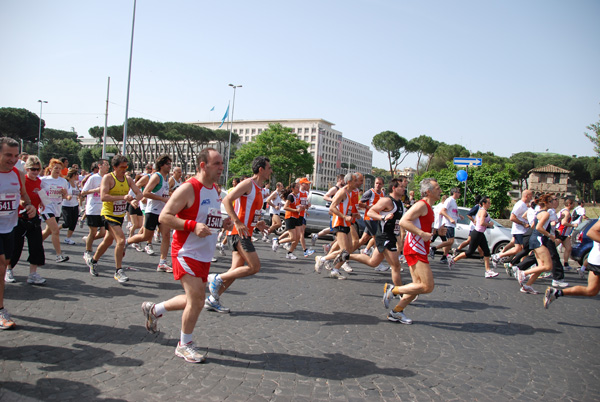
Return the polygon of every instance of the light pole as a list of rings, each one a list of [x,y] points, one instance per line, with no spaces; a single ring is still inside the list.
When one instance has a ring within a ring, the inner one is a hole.
[[[130,94],[131,70],[134,35],[135,17],[136,9],[136,0],[134,0],[133,14],[132,25],[132,29],[130,49],[129,67],[128,74],[127,95],[126,99],[125,116],[123,135],[123,142],[122,155],[126,156],[127,131],[128,121],[129,96]]]
[[[232,134],[233,122],[235,103],[235,100],[236,88],[241,87],[242,87],[242,85],[238,85],[230,84],[228,85],[233,88],[233,97],[231,118],[231,120],[228,145],[226,175],[225,186],[227,186],[228,176],[229,166],[230,156],[231,138]]]
[[[38,100],[38,101],[40,104],[39,126],[38,143],[38,158],[40,158],[40,153],[41,137],[41,133],[42,125],[41,127],[42,121],[42,108],[44,103],[48,103],[48,101],[42,100]]]

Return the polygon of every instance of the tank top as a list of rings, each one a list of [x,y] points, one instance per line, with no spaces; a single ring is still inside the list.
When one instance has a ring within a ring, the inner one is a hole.
[[[159,183],[152,191],[152,193],[165,199],[169,196],[169,188],[168,181],[158,172],[156,172],[160,179]],[[153,199],[148,199],[146,206],[145,212],[154,214],[159,215],[163,209],[165,205],[165,201],[161,201]]]
[[[350,195],[344,187],[338,191],[344,191],[346,195],[344,200],[338,204],[338,210],[345,216],[351,216],[353,212],[352,204],[351,199],[351,193]],[[345,220],[334,214],[332,222],[332,227],[349,227],[350,223]]]
[[[298,209],[297,208],[299,204],[299,195],[295,195],[291,192],[287,197],[287,201],[289,201],[289,207],[294,209]],[[298,218],[299,216],[299,212],[289,211],[285,211],[284,219],[294,218]]]
[[[112,202],[103,202],[101,214],[106,219],[111,220],[116,222],[116,220],[110,218],[115,217],[120,218],[125,216],[127,203],[124,199]],[[116,177],[114,173],[110,173],[113,177],[115,184],[109,191],[109,195],[116,196],[124,196],[128,194],[130,188],[126,177],[124,177],[123,181],[119,181]]]
[[[283,206],[282,200],[280,196],[279,192],[277,192],[276,196],[271,200],[272,204],[281,208],[282,204]],[[280,211],[276,209],[271,206],[269,206],[269,213],[272,214],[278,215]]]
[[[402,217],[405,210],[404,205],[401,200],[395,200],[393,197],[389,196],[387,197],[391,199],[394,207],[391,211],[381,211],[382,220],[377,223],[379,223],[380,231],[383,234],[390,236],[398,236],[400,233],[400,220]],[[395,216],[391,219],[387,220],[384,218],[390,214]]]
[[[368,192],[364,194],[361,200],[361,201],[366,203],[365,213],[364,218],[364,220],[371,220],[373,219],[369,217],[367,213],[372,206],[376,204],[379,200],[380,198],[385,196],[385,194],[383,190],[382,189],[380,193],[377,193],[372,187]]]
[[[6,234],[12,232],[18,221],[18,213],[17,213],[21,198],[21,188],[22,184],[19,172],[14,166],[9,172],[0,172],[0,234]]]
[[[573,227],[571,226],[566,226],[562,225],[562,221],[565,216],[567,217],[567,223],[571,223],[572,219],[572,216],[569,211],[568,208],[563,208],[563,209],[559,211],[558,220],[559,218],[558,226],[557,224],[556,231],[562,236],[568,236],[572,233]]]
[[[304,206],[305,208],[299,213],[299,217],[304,217],[306,214],[306,209],[308,205],[308,192],[307,192],[300,190],[298,196],[299,200],[299,204]]]
[[[67,193],[72,196],[71,200],[64,199],[62,202],[62,206],[67,207],[74,207],[79,205],[79,199],[80,191],[78,187],[76,186],[71,186],[70,182],[68,180],[67,183]]]
[[[214,252],[217,240],[218,234],[222,226],[221,205],[221,198],[217,190],[216,183],[211,187],[206,187],[194,177],[186,181],[193,186],[194,196],[194,204],[189,208],[185,208],[176,215],[179,218],[186,220],[193,220],[197,222],[206,224],[211,230],[212,234],[201,238],[190,232],[179,230],[175,230],[173,235],[172,250],[172,255],[174,258],[181,257],[187,257],[202,262],[211,262]]]
[[[426,242],[419,236],[407,231],[404,247],[404,255],[413,254],[427,255],[429,253],[430,245],[430,241]],[[415,205],[419,202],[424,202],[427,207],[427,214],[419,217],[411,222],[417,227],[425,232],[430,233],[434,219],[434,214],[430,205],[424,200],[419,200]]]
[[[545,211],[541,210],[536,213],[532,227],[533,228],[531,237],[538,237],[542,238],[547,241],[548,237],[544,235],[536,229],[539,221],[538,217],[539,213],[543,212]],[[549,218],[544,228],[547,232],[549,229],[551,222]]]
[[[179,187],[183,184],[183,180],[182,180],[177,181],[173,176],[174,183],[175,183],[172,190],[173,192]]]
[[[486,210],[486,214],[483,221],[483,225],[479,224],[478,219],[479,221],[479,217],[476,217],[476,224],[474,227],[474,229],[478,232],[483,233],[486,231],[487,227],[486,225],[490,222],[490,218]]]
[[[261,188],[252,179],[252,187],[250,193],[242,195],[242,196],[234,201],[234,211],[238,217],[248,229],[251,234],[255,226],[262,218],[262,212],[263,200]],[[237,235],[239,233],[235,224],[233,228],[227,235]]]

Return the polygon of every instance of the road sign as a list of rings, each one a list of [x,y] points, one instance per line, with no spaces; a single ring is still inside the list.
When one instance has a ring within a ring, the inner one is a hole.
[[[482,164],[482,158],[454,158],[453,163],[455,164],[453,165],[464,166],[481,166]]]

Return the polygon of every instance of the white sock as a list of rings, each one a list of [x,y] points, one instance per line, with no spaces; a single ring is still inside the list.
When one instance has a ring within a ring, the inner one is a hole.
[[[193,334],[186,334],[182,332],[181,331],[180,340],[180,345],[184,345],[189,343],[192,342],[193,336]]]
[[[165,309],[164,302],[156,304],[155,303],[154,310],[154,315],[157,317],[161,317],[167,310]]]
[[[166,259],[160,259],[159,261],[159,265],[162,264],[166,264]]]

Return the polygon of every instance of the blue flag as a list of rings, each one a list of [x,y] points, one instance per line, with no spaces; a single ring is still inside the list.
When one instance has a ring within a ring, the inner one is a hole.
[[[218,128],[220,128],[224,123],[228,116],[229,108],[229,104],[227,108],[227,109],[222,119],[222,123],[221,124]]]
[[[210,111],[214,111],[215,106],[213,106],[210,110]]]

